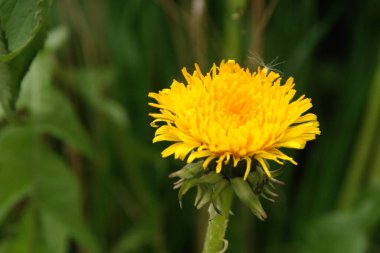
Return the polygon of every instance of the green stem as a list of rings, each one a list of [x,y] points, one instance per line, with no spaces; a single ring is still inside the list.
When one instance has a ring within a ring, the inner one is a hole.
[[[228,218],[232,201],[232,191],[231,187],[227,187],[220,195],[221,201],[221,209],[222,215],[218,214],[214,208],[213,204],[210,205],[209,210],[209,219],[204,246],[203,253],[219,253],[225,252],[226,248],[226,242],[224,238],[225,234],[228,224]]]

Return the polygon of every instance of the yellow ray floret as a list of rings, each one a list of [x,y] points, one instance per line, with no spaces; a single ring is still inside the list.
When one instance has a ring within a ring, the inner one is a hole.
[[[307,141],[313,140],[320,131],[316,115],[311,113],[303,114],[312,107],[311,100],[302,96],[294,100],[295,93],[293,78],[289,77],[285,83],[281,85],[281,78],[278,73],[259,68],[256,72],[251,73],[249,69],[243,69],[231,59],[226,62],[222,61],[219,67],[214,64],[209,73],[203,75],[197,64],[192,75],[184,68],[182,72],[185,79],[185,83],[174,80],[170,89],[164,89],[157,93],[149,93],[149,97],[155,99],[156,103],[149,103],[150,106],[157,108],[160,112],[149,114],[155,119],[151,125],[157,128],[153,142],[166,141],[174,143],[162,152],[163,158],[172,155],[190,163],[197,159],[204,159],[203,167],[206,168],[212,160],[216,160],[216,172],[221,172],[223,164],[232,159],[235,167],[240,161],[245,160],[246,166],[245,178],[249,175],[252,159],[257,159],[269,177],[270,173],[264,160],[273,160],[281,164],[286,160],[296,164],[294,160],[280,151],[281,147],[303,149]]]

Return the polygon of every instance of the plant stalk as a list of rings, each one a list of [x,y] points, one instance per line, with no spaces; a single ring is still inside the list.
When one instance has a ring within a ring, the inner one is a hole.
[[[224,238],[225,234],[228,224],[228,219],[232,202],[232,191],[231,187],[227,187],[220,195],[221,201],[221,214],[218,214],[213,204],[210,204],[209,211],[209,219],[208,224],[204,246],[203,253],[221,253],[226,251],[228,243]]]

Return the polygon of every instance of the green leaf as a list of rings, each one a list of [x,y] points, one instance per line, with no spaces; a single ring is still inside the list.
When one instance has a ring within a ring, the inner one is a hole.
[[[15,228],[16,230],[13,236],[5,238],[8,240],[3,240],[2,244],[0,247],[0,253],[26,253],[41,252],[36,248],[38,247],[37,240],[38,235],[36,232],[37,226],[33,208],[29,207],[24,211],[21,219]]]
[[[81,202],[79,186],[72,172],[57,155],[50,151],[46,147],[39,139],[39,131],[33,126],[29,126],[19,127],[11,126],[4,129],[0,135],[0,170],[2,173],[0,180],[10,180],[2,186],[2,190],[0,194],[7,193],[3,198],[4,199],[2,209],[9,212],[10,203],[15,203],[21,196],[25,196],[25,192],[30,192],[30,201],[36,208],[42,219],[45,233],[46,248],[57,247],[57,252],[62,252],[62,246],[64,249],[64,241],[68,236],[72,237],[91,252],[98,252],[98,248],[94,240],[85,225],[81,212]],[[57,237],[53,238],[47,233],[57,229]],[[17,182],[18,179],[22,184]],[[15,183],[16,186],[11,185]]]
[[[33,156],[32,145],[34,141],[29,129],[23,128],[9,127],[2,130],[0,136],[0,183],[1,187],[0,194],[0,222],[2,222],[4,218],[11,208],[30,192],[32,185],[32,175],[29,162]]]
[[[51,4],[51,0],[0,0],[0,87],[1,91],[0,100],[0,119],[8,115],[14,107],[14,98],[17,97],[21,81],[37,52],[42,46],[45,39],[45,33],[42,28]]]
[[[11,89],[12,85],[12,78],[10,69],[8,65],[6,64],[0,63],[0,91],[1,89],[0,96],[0,119],[2,119],[6,116],[10,109],[10,105],[9,102],[11,101],[12,95]]]
[[[11,60],[25,49],[30,42],[34,39],[43,25],[49,10],[51,4],[51,0],[0,0],[0,27],[4,35],[3,42],[7,47],[5,52],[0,53],[0,62],[6,62]]]
[[[79,186],[73,174],[56,155],[47,150],[41,150],[40,158],[38,166],[38,173],[36,174],[35,195],[36,201],[40,209],[43,210],[44,215],[46,215],[55,222],[55,226],[60,226],[72,236],[81,244],[93,252],[98,252],[96,244],[87,230],[82,218],[81,211],[81,203]]]
[[[49,57],[49,52],[44,51],[40,53],[33,63],[29,71],[23,80],[20,95],[16,106],[20,109],[29,109],[30,111],[33,123],[41,133],[48,133],[60,139],[79,151],[80,151],[88,156],[92,156],[92,148],[87,135],[80,123],[68,99],[56,88],[52,84],[52,63]]]
[[[300,247],[299,253],[322,253],[326,252],[339,253],[362,253],[366,252],[367,246],[367,239],[365,231],[361,225],[357,221],[355,214],[351,212],[338,212],[322,218],[313,223],[307,230],[306,234],[304,235],[304,239]]]
[[[12,82],[12,77],[10,69],[8,65],[4,63],[0,63],[0,90],[2,91],[0,94],[0,119],[3,119],[7,114],[10,108],[9,107],[9,103],[11,100],[12,96],[11,92]],[[0,32],[0,53],[6,52],[5,44],[2,42],[3,36]]]
[[[12,93],[12,108],[14,103],[15,98],[17,98],[18,94],[21,84],[21,82],[28,70],[33,60],[36,56],[39,50],[43,48],[44,42],[46,38],[46,32],[43,28],[36,36],[27,46],[22,52],[22,53],[13,58],[10,62],[6,63],[9,67],[11,71],[12,79],[12,87],[11,85]]]
[[[44,240],[44,253],[63,253],[67,252],[68,236],[67,229],[58,221],[53,217],[46,212],[42,211],[40,216],[42,228],[42,236]]]
[[[380,216],[380,199],[378,196],[380,189],[380,182],[378,181],[368,186],[362,193],[361,197],[352,209],[343,211],[338,211],[331,213],[316,220],[309,225],[303,235],[303,239],[300,248],[299,253],[322,253],[326,252],[341,253],[363,253],[367,252],[369,244],[368,241],[368,236],[372,228],[376,226],[379,222]]]

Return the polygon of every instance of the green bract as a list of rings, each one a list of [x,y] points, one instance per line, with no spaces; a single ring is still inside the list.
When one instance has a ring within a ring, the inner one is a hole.
[[[195,200],[194,205],[198,210],[210,202],[216,211],[221,215],[221,200],[220,195],[226,188],[231,187],[233,191],[240,201],[244,203],[251,211],[255,215],[261,220],[265,220],[267,215],[262,206],[260,200],[261,197],[273,202],[274,202],[274,198],[278,196],[273,190],[275,190],[274,184],[284,184],[283,182],[273,178],[280,174],[281,169],[276,170],[271,172],[272,177],[268,177],[260,165],[250,169],[251,171],[246,180],[236,174],[236,168],[229,168],[221,173],[217,173],[210,169],[203,169],[202,165],[204,161],[199,161],[197,162],[185,165],[182,169],[170,174],[169,177],[177,177],[180,179],[174,183],[174,189],[179,189],[178,196],[180,205],[182,208],[182,198],[192,187],[197,187],[197,194]]]

